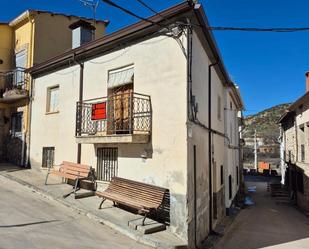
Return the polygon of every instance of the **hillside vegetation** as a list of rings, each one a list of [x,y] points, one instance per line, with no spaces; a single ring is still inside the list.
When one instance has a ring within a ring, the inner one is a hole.
[[[245,119],[245,124],[244,137],[252,137],[254,134],[255,129],[256,129],[258,134],[263,137],[274,138],[278,138],[278,137],[280,133],[279,126],[277,123],[278,120],[290,104],[282,104],[275,106],[265,110],[253,115],[247,116]]]

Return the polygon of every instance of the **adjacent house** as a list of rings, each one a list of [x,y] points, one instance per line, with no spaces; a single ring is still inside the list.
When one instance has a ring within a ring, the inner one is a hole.
[[[29,78],[25,75],[24,70],[59,54],[71,48],[72,44],[72,33],[68,26],[79,21],[88,21],[92,23],[93,21],[75,16],[71,16],[43,11],[31,10],[27,10],[9,23],[0,23],[0,128],[0,162],[10,162],[19,165],[28,165],[25,157],[29,140],[29,99],[30,83]],[[83,43],[96,38],[103,37],[107,21],[95,21],[95,28]]]
[[[222,220],[229,208],[233,206],[239,189],[241,173],[241,152],[239,136],[243,103],[238,89],[231,81],[225,68],[201,5],[183,2],[145,20],[141,21],[98,39],[70,50],[47,61],[35,65],[27,71],[32,75],[31,115],[30,158],[31,167],[43,170],[50,166],[58,165],[65,160],[93,166],[96,171],[98,187],[102,183],[110,181],[113,176],[117,176],[168,188],[170,193],[170,231],[188,243],[190,248],[200,245]]]
[[[282,183],[286,184],[291,192],[291,196],[302,210],[309,212],[309,158],[308,154],[309,148],[309,72],[306,72],[306,93],[292,104],[290,105],[288,109],[280,119],[279,121],[281,125],[281,137],[282,159],[283,163],[282,166]]]

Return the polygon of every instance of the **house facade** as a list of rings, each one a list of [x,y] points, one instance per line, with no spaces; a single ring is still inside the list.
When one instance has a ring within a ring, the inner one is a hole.
[[[0,105],[0,161],[26,166],[27,164],[26,156],[28,148],[29,136],[29,105],[30,79],[25,75],[24,70],[55,56],[71,48],[72,38],[72,33],[68,26],[81,19],[75,16],[70,16],[43,11],[27,10],[9,23],[0,23]],[[96,30],[93,35],[97,38],[102,37],[105,31],[105,28],[108,23],[107,21],[96,21]]]
[[[226,71],[211,32],[207,29],[208,23],[201,5],[184,2],[154,16],[99,39],[66,52],[48,61],[37,65],[27,71],[32,75],[31,128],[29,159],[32,167],[40,169],[60,164],[65,160],[91,165],[96,171],[98,187],[101,183],[110,181],[111,177],[117,176],[168,188],[170,193],[169,229],[177,236],[187,242],[191,249],[201,244],[226,215],[226,209],[232,206],[238,191],[240,175],[239,114],[243,105],[238,89],[231,81]],[[201,24],[198,28],[190,23]]]
[[[283,151],[281,160],[283,161],[282,168],[282,180],[289,188],[292,197],[301,209],[307,212],[309,211],[309,157],[308,155],[309,147],[309,74],[307,71],[306,76],[306,93],[292,104],[280,119],[281,129],[282,133],[281,138],[281,147]]]

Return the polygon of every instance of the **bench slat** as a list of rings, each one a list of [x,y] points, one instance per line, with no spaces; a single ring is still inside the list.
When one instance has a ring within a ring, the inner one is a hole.
[[[112,181],[119,181],[121,183],[128,183],[134,185],[140,186],[144,188],[150,187],[148,188],[159,190],[157,191],[162,191],[166,192],[168,189],[157,186],[152,185],[150,184],[139,182],[134,181],[127,179],[118,177],[114,177]]]
[[[154,201],[158,201],[161,202],[164,197],[164,194],[149,194],[149,193],[136,190],[127,189],[118,187],[117,186],[113,186],[110,188],[108,188],[108,191],[115,192],[124,193],[131,196],[139,195],[141,199],[146,199]]]
[[[149,203],[141,202],[135,199],[129,198],[127,198],[123,196],[115,194],[104,193],[102,192],[98,192],[97,195],[111,200],[124,205],[130,206],[137,209],[141,209],[145,208],[150,209],[156,209],[160,206]]]
[[[53,171],[55,172],[51,172],[51,174],[59,176],[67,179],[76,180],[77,178],[77,176],[72,175],[63,173],[58,171]]]
[[[69,170],[74,171],[78,173],[78,172],[85,173],[89,173],[90,171],[90,169],[78,168],[72,166],[65,165],[61,167],[61,168],[65,170]]]
[[[71,166],[77,168],[89,169],[90,171],[91,166],[87,165],[79,164],[71,162],[65,161],[63,161],[63,165]]]
[[[136,196],[131,195],[127,195],[120,193],[110,192],[106,192],[106,194],[110,194],[112,195],[114,194],[119,196],[123,196],[123,198],[128,198],[134,200],[136,202],[141,203],[141,205],[151,205],[160,206],[163,200],[164,199],[159,200],[145,199],[141,198],[141,196],[136,197]]]
[[[77,176],[79,175],[81,177],[87,177],[89,174],[89,172],[80,172],[68,169],[64,169],[64,173]]]
[[[150,193],[162,194],[166,193],[166,192],[165,188],[163,192],[163,190],[159,190],[159,191],[155,189],[152,189],[147,186],[146,188],[141,187],[143,186],[137,185],[138,186],[127,184],[129,183],[124,183],[116,182],[118,183],[114,183],[113,185],[133,189],[140,189],[138,190]]]

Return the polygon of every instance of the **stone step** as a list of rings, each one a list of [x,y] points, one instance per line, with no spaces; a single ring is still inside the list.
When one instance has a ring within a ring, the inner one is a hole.
[[[143,234],[149,234],[158,232],[166,230],[166,225],[153,220],[147,218],[145,221],[145,225],[143,227],[142,223],[142,219],[144,218],[139,218],[128,222],[128,226],[131,228],[140,232]]]

